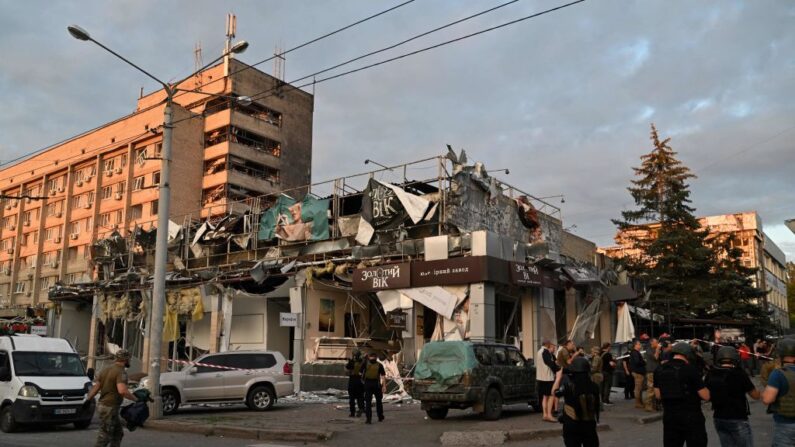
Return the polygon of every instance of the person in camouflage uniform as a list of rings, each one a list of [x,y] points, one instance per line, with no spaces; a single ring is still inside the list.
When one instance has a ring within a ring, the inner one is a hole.
[[[130,353],[122,348],[114,356],[114,363],[106,367],[100,372],[94,385],[87,396],[87,402],[100,393],[100,397],[97,409],[100,424],[95,447],[120,447],[123,434],[122,422],[119,416],[120,407],[124,397],[135,402],[138,398],[127,389],[127,376],[125,368],[129,367]]]

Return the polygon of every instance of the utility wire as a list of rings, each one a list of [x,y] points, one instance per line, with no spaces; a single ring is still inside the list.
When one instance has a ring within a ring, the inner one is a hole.
[[[359,20],[343,27],[330,32],[294,47],[283,52],[260,61],[252,65],[248,65],[227,75],[203,84],[203,87],[225,79],[230,76],[260,65],[264,63],[292,52],[344,31],[375,18],[388,13],[408,4],[412,3],[417,0],[407,0],[402,3]],[[100,126],[62,140],[56,143],[48,145],[24,155],[12,159],[4,160],[0,160],[0,167],[28,158],[40,153],[61,145],[67,142],[95,131],[105,126],[107,123]],[[179,92],[175,98],[183,95],[187,93],[202,93],[199,89]]]
[[[202,85],[202,89],[206,86],[227,78],[244,71],[250,69],[277,58],[280,58],[287,54],[339,33],[363,23],[400,8],[417,0],[408,0],[404,2],[364,18],[338,29],[318,37],[285,51],[262,60],[251,65],[246,66],[230,73],[229,75],[218,78]],[[201,89],[189,90],[174,96],[175,98],[187,93],[202,93]]]
[[[319,79],[314,80],[311,82],[296,86],[292,85],[293,81],[262,91],[251,96],[252,100],[264,99],[280,93],[284,87],[296,90],[352,74],[438,48],[473,37],[512,25],[537,17],[586,1],[584,0],[578,0],[555,7],[498,25],[452,39],[420,49],[344,72]],[[191,116],[175,121],[174,124],[196,118],[208,113],[205,109],[204,114]],[[299,78],[299,80],[305,79],[330,70],[330,68]],[[496,7],[469,17],[471,18],[485,13],[497,8]],[[499,7],[506,6],[512,2],[497,6]],[[467,19],[465,18],[451,24],[451,25]],[[434,30],[424,33],[426,36]],[[448,26],[448,25],[437,29],[442,29]],[[224,107],[227,105],[219,105],[219,107]],[[372,53],[373,54],[380,52],[380,50]],[[345,65],[346,63],[337,65],[340,66]],[[415,40],[413,38],[406,41]]]

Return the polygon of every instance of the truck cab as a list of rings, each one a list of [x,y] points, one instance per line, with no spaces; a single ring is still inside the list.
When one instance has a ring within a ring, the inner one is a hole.
[[[63,339],[42,337],[35,335],[0,336],[0,429],[4,432],[13,432],[22,425],[35,424],[74,424],[77,429],[85,429],[90,425],[95,409],[94,400],[87,402],[86,398],[92,384],[79,356],[69,342]]]

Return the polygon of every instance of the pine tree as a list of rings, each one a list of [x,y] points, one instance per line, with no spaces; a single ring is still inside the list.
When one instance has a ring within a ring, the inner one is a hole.
[[[619,261],[633,277],[642,280],[651,291],[649,307],[652,312],[658,314],[666,313],[672,316],[703,317],[715,306],[714,295],[710,289],[711,270],[714,263],[714,253],[706,244],[707,231],[703,230],[694,214],[695,209],[691,205],[688,180],[695,177],[676,157],[677,153],[669,146],[670,138],[660,141],[656,127],[651,125],[651,138],[654,147],[651,152],[641,157],[641,166],[634,169],[636,178],[628,189],[638,209],[622,211],[622,219],[613,220],[626,239],[630,249]]]

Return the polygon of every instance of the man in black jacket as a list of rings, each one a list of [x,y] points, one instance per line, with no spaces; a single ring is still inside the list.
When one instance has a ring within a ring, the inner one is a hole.
[[[616,362],[610,350],[612,345],[608,342],[603,344],[601,350],[602,365],[603,381],[601,385],[602,402],[609,405],[611,404],[610,397],[613,381],[613,376],[616,366]]]
[[[714,424],[722,446],[732,446],[737,445],[744,446],[753,444],[753,439],[751,427],[748,421],[750,410],[746,397],[746,393],[753,399],[760,399],[760,393],[743,370],[739,367],[740,357],[734,347],[724,346],[718,349],[715,356],[715,366],[708,372],[705,383],[710,392],[712,405],[714,412]]]
[[[630,353],[629,362],[629,368],[634,380],[634,386],[635,408],[640,409],[644,409],[643,396],[643,388],[646,371],[645,367],[646,363],[641,352],[641,344],[639,340],[635,340],[633,344],[633,348]]]

